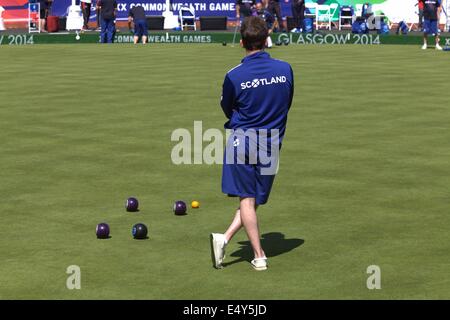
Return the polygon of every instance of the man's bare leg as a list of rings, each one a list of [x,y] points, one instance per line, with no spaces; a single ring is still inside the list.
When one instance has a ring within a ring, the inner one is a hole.
[[[212,256],[213,264],[216,268],[222,268],[222,263],[225,257],[225,248],[228,243],[235,234],[242,228],[242,224],[240,216],[240,210],[238,209],[232,222],[227,231],[223,234],[216,233],[212,233],[210,237],[211,247],[211,252]]]
[[[213,263],[216,268],[221,268],[223,259],[225,255],[225,247],[235,234],[244,226],[254,252],[255,259],[266,259],[265,254],[261,247],[259,230],[256,213],[257,206],[255,202],[255,198],[240,198],[240,207],[236,212],[234,219],[224,234],[213,233],[210,237]],[[253,266],[257,269],[266,270],[266,265],[264,262],[264,268]]]
[[[228,243],[233,237],[242,227],[243,226],[242,223],[240,213],[240,209],[238,208],[236,212],[235,216],[231,224],[227,230],[224,234],[225,237],[227,242]],[[256,210],[258,206],[256,204],[255,209]]]
[[[260,238],[260,234],[258,224],[256,213],[256,207],[255,198],[240,198],[240,218],[252,246],[254,253],[256,259],[265,257],[265,254],[261,246]]]
[[[435,40],[435,48],[438,50],[442,50],[442,47],[440,45],[440,39],[439,35],[436,35]]]
[[[425,49],[423,50],[427,49],[428,44],[427,37],[429,35],[425,34],[424,33],[423,40],[423,44],[422,49]]]
[[[240,210],[239,208],[236,212],[235,216],[231,224],[227,230],[224,234],[225,237],[227,242],[228,243],[232,238],[242,227],[242,223],[240,215]]]
[[[46,19],[40,19],[40,28],[41,32],[47,32],[47,30],[45,28]]]
[[[134,36],[134,44],[137,44],[139,40],[139,37],[138,36]]]

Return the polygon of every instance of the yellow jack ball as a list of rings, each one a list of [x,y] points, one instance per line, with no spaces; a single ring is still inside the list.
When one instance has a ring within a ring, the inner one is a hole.
[[[198,201],[192,201],[191,205],[193,209],[194,208],[199,208],[200,204]]]

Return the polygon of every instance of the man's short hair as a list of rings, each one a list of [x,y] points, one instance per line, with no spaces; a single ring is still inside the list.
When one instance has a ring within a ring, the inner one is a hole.
[[[248,50],[251,51],[264,49],[268,35],[269,35],[267,25],[265,21],[261,18],[256,16],[252,16],[244,19],[240,30],[243,43],[244,47]]]

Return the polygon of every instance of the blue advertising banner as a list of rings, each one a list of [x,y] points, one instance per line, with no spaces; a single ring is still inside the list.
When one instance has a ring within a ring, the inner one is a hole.
[[[172,10],[176,16],[177,15],[181,6],[188,6],[192,5],[196,12],[196,17],[205,16],[227,16],[230,20],[234,20],[236,15],[236,0],[209,1],[189,0],[171,0]],[[128,16],[129,9],[138,4],[144,8],[148,16],[161,16],[166,7],[166,0],[117,0],[118,6],[118,20],[125,20]],[[71,4],[71,0],[54,0],[52,8],[52,14],[58,16],[65,16],[68,8]],[[290,1],[286,2],[282,0],[282,6],[283,16],[289,15],[291,14]],[[91,19],[95,19],[95,10],[93,7]],[[96,0],[92,0],[94,8]],[[77,4],[79,4],[79,0],[77,0]]]

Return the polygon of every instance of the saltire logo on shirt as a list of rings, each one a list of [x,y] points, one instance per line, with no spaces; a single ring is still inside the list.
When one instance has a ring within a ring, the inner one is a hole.
[[[250,81],[243,82],[240,84],[242,90],[254,88],[257,88],[261,86],[273,85],[274,84],[284,83],[288,82],[286,76],[276,76],[269,79],[267,78],[258,79],[254,79]]]

